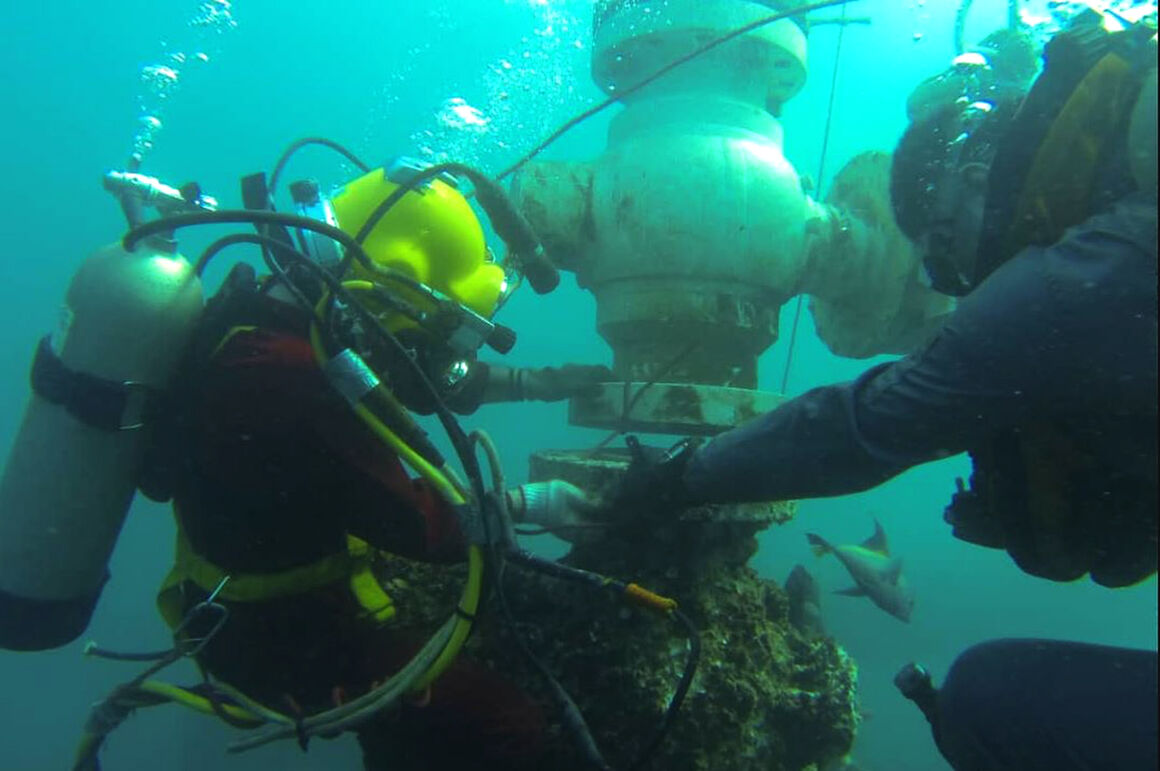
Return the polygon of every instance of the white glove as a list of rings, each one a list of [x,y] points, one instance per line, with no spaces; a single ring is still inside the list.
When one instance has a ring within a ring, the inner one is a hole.
[[[603,525],[593,521],[590,516],[597,508],[596,504],[579,488],[561,479],[522,485],[507,492],[508,501],[513,520],[517,523],[527,523],[539,525],[553,534],[572,543],[582,540],[584,536],[593,534]]]

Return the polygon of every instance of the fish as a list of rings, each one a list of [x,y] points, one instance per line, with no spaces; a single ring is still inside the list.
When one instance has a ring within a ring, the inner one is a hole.
[[[785,582],[784,586],[789,602],[789,622],[806,637],[820,637],[825,635],[820,606],[820,593],[818,585],[814,577],[804,566],[797,564],[792,569]]]
[[[813,533],[807,533],[807,538],[817,556],[833,553],[843,565],[854,580],[855,586],[834,592],[845,596],[867,597],[883,610],[903,622],[909,622],[914,606],[914,594],[902,573],[902,560],[890,555],[885,532],[876,518],[874,535],[857,545],[843,545],[835,547],[823,538]]]

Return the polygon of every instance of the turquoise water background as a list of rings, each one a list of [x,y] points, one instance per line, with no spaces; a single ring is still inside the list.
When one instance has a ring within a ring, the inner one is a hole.
[[[371,162],[430,148],[495,172],[600,95],[589,80],[590,2],[518,0],[433,0],[426,2],[239,0],[232,11],[238,26],[217,36],[187,26],[201,3],[185,0],[73,2],[5,3],[0,11],[0,102],[3,106],[0,265],[0,447],[9,446],[28,394],[27,369],[36,339],[52,328],[69,276],[87,253],[123,233],[124,219],[99,181],[106,170],[123,166],[131,147],[144,88],[140,70],[176,50],[209,52],[209,62],[191,62],[165,103],[155,148],[146,156],[144,171],[179,184],[194,179],[226,205],[236,205],[238,176],[270,167],[285,144],[304,135],[324,135],[343,142]],[[1156,580],[1113,593],[1084,581],[1060,586],[1025,576],[1002,554],[953,541],[940,516],[956,476],[967,473],[965,457],[920,467],[863,495],[802,503],[798,521],[764,533],[753,567],[780,582],[796,562],[806,562],[827,591],[844,587],[848,580],[833,560],[814,562],[803,535],[809,529],[839,543],[863,539],[879,516],[918,593],[913,622],[904,625],[863,601],[825,595],[822,608],[828,628],[859,662],[865,721],[853,755],[865,769],[911,771],[944,769],[920,714],[894,692],[889,679],[906,660],[922,660],[939,678],[957,653],[974,642],[1001,636],[1040,636],[1156,648]],[[153,594],[171,556],[172,524],[163,506],[136,502],[112,562],[112,577],[87,636],[60,650],[35,654],[0,653],[0,768],[22,771],[65,768],[89,706],[133,672],[131,666],[83,659],[83,639],[122,649],[153,649],[166,645],[167,633],[153,609]],[[874,24],[847,28],[842,47],[824,184],[853,154],[892,147],[905,126],[904,99],[916,81],[943,68],[950,58],[953,2],[866,0],[851,7],[851,15],[870,15]],[[321,769],[358,767],[354,741],[315,742],[306,756],[290,745],[236,757],[223,754],[230,733],[212,721],[170,707],[139,714],[115,733],[104,756],[105,769]],[[525,289],[504,309],[502,320],[521,334],[510,361],[525,365],[610,361],[608,349],[594,332],[594,302],[567,277],[559,292],[542,298]],[[590,446],[604,434],[566,426],[563,404],[484,407],[468,424],[486,427],[501,444],[512,482],[526,475],[526,456],[537,448]],[[839,28],[825,25],[810,33],[810,80],[784,110],[786,154],[802,174],[816,175]],[[823,348],[804,314],[787,393],[854,376],[871,362],[838,359]],[[545,158],[588,158],[601,151],[607,114],[583,124],[546,153]],[[289,173],[339,183],[350,170],[322,150],[305,152]],[[761,360],[761,387],[774,390],[782,379],[793,305],[783,309],[782,340]],[[439,119],[441,104],[461,97],[491,120],[485,130],[455,127]],[[1005,2],[977,0],[966,38],[976,40],[1003,22]],[[191,232],[183,243],[186,254],[198,253],[211,236]]]

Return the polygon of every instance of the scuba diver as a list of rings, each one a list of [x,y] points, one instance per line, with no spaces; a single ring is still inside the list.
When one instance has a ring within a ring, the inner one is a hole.
[[[958,539],[1007,551],[1026,574],[1070,582],[1086,574],[1103,587],[1126,587],[1144,580],[1157,571],[1157,65],[1155,21],[1118,26],[1093,11],[1050,39],[1043,52],[1043,68],[1029,89],[1011,88],[1026,70],[1017,51],[1004,62],[1006,78],[997,78],[984,50],[917,89],[908,106],[912,119],[893,156],[891,196],[898,225],[920,249],[933,288],[961,298],[942,328],[920,351],[873,367],[852,382],[816,388],[705,444],[686,439],[662,454],[630,442],[634,460],[609,499],[609,515],[662,517],[685,505],[837,496],[869,489],[916,465],[968,451],[974,465],[969,484],[961,480],[944,517]],[[937,714],[939,748],[956,769],[1019,769],[1156,768],[1156,653],[1050,641],[1003,641],[974,648],[959,659],[938,699],[924,699]]]
[[[317,362],[311,339],[311,314],[293,295],[305,291],[317,303],[324,286],[300,275],[256,281],[248,265],[240,262],[208,305],[175,380],[174,408],[165,412],[159,445],[141,488],[153,500],[172,499],[179,530],[176,564],[159,596],[160,611],[173,629],[229,575],[217,599],[229,609],[229,619],[196,657],[207,673],[261,703],[304,717],[357,698],[406,664],[422,643],[391,629],[394,605],[370,572],[383,553],[426,562],[455,563],[467,559],[467,541],[456,509],[425,480],[409,478],[396,454],[373,435]],[[366,768],[533,768],[546,724],[538,704],[498,676],[461,658],[420,694],[356,728]],[[502,299],[503,271],[486,254],[479,224],[461,193],[438,176],[422,188],[407,193],[362,241],[374,265],[423,277],[424,290],[488,319]],[[473,358],[483,336],[439,318],[435,307],[409,317],[398,310],[400,302],[425,303],[423,293],[380,281],[353,296],[394,332],[433,383],[444,403],[463,415],[485,402],[563,398],[609,376],[606,368],[571,365],[559,369],[525,370],[489,366]],[[416,167],[398,163],[349,183],[328,201],[335,220],[353,234]],[[527,484],[512,494],[516,519],[554,527],[579,519],[584,495],[562,481]],[[430,414],[433,396],[392,350],[368,349],[364,358],[404,408]],[[343,271],[333,241],[298,234],[308,253],[324,270]],[[348,275],[372,284],[376,274],[354,262]],[[306,200],[318,203],[316,187]]]
[[[568,539],[592,507],[580,490],[556,479],[491,493],[458,479],[410,414],[468,413],[485,402],[564,399],[610,376],[605,367],[576,365],[536,370],[489,366],[475,359],[481,345],[507,353],[515,334],[490,319],[522,278],[540,292],[553,288],[555,273],[494,183],[464,166],[429,167],[403,161],[368,172],[326,197],[310,181],[291,186],[300,215],[274,213],[265,174],[243,179],[244,212],[217,212],[195,188],[177,191],[134,173],[112,172],[105,185],[132,190],[121,199],[134,230],[83,265],[70,289],[67,341],[44,339],[33,366],[33,400],[5,473],[1,522],[6,560],[0,579],[0,646],[37,651],[66,644],[85,630],[108,572],[105,565],[134,490],[172,504],[177,524],[176,560],[158,595],[159,611],[174,633],[175,649],[157,655],[100,653],[135,660],[194,658],[206,679],[202,688],[162,690],[140,676],[94,712],[75,768],[98,769],[96,750],[110,729],[159,692],[248,729],[274,721],[305,745],[309,737],[356,731],[367,768],[532,768],[542,747],[547,722],[539,704],[503,678],[457,655],[479,610],[487,526],[473,501],[500,494],[509,520],[532,523]],[[468,583],[451,619],[425,643],[391,627],[398,610],[374,572],[394,556],[434,563],[468,563]],[[272,275],[259,278],[249,263],[239,262],[202,310],[197,277],[217,252],[237,243],[258,244]],[[254,223],[259,234],[235,234],[215,241],[192,269],[174,250],[175,227],[218,221]],[[493,261],[479,220],[447,168],[469,174],[477,198],[505,243],[523,248],[522,263]],[[93,362],[118,361],[120,339],[137,355],[137,375],[96,375]],[[170,216],[143,223],[138,206],[167,196]],[[452,420],[449,432],[457,453],[469,440]],[[93,331],[120,314],[121,334]],[[172,374],[164,377],[149,363],[172,358]],[[57,507],[52,488],[63,488],[70,505]],[[84,495],[92,483],[114,495]],[[119,460],[101,480],[104,457]],[[407,475],[402,461],[422,472],[418,480]],[[77,559],[51,560],[63,548]]]

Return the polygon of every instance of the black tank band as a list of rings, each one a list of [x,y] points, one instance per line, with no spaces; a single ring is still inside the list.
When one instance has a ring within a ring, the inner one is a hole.
[[[50,402],[64,407],[71,415],[90,426],[107,431],[130,430],[142,427],[156,413],[157,391],[146,385],[129,381],[120,382],[108,380],[68,368],[52,349],[49,336],[45,336],[39,343],[31,371],[31,385],[34,392]]]

